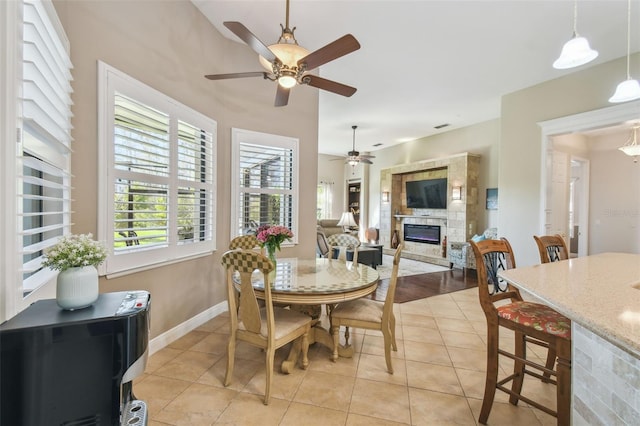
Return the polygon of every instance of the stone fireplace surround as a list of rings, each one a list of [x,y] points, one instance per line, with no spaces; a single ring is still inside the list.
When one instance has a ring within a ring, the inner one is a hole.
[[[399,240],[404,242],[403,257],[448,266],[449,262],[443,252],[442,241],[446,237],[448,242],[466,242],[476,231],[478,204],[478,183],[480,156],[475,154],[463,153],[437,159],[421,161],[392,167],[381,170],[380,181],[380,191],[390,191],[390,202],[380,202],[380,242],[388,253],[392,253],[391,240],[394,230],[398,232]],[[414,209],[406,207],[405,184],[406,180],[416,180],[438,178],[446,177],[448,186],[447,209]],[[407,241],[403,241],[403,227],[404,223],[408,224],[441,225],[441,241],[438,245]],[[462,186],[462,200],[452,200],[452,190],[454,186]]]

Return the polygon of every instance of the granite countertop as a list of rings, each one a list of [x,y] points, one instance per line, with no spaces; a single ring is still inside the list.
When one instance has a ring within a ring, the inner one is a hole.
[[[604,253],[557,262],[502,271],[499,275],[518,288],[529,294],[600,336],[640,359],[640,255],[624,253]]]

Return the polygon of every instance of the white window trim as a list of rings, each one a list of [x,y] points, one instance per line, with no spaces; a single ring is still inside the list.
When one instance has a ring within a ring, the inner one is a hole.
[[[298,245],[298,227],[299,179],[299,139],[290,137],[247,130],[236,128],[231,128],[231,134],[232,154],[231,158],[232,164],[231,178],[232,183],[231,188],[232,193],[231,198],[231,213],[230,240],[237,236],[237,228],[234,224],[239,214],[238,210],[240,187],[238,178],[239,174],[240,144],[245,143],[255,144],[270,147],[289,148],[293,150],[293,191],[292,214],[292,231],[294,235],[291,241],[284,241],[282,247]]]
[[[116,259],[111,252],[104,264],[100,266],[99,273],[109,278],[113,278],[211,254],[216,248],[216,206],[217,142],[217,123],[210,118],[177,101],[105,63],[98,61],[98,158],[109,161],[98,161],[98,240],[110,242],[109,235],[113,235],[113,184],[111,162],[113,155],[113,133],[114,87],[118,86],[118,91],[150,106],[163,105],[159,109],[168,112],[175,117],[181,118],[181,111],[188,110],[190,115],[188,119],[189,123],[211,132],[213,136],[212,144],[213,164],[211,191],[211,200],[212,217],[210,225],[212,239],[178,246],[171,235],[167,248],[139,251],[118,255]]]

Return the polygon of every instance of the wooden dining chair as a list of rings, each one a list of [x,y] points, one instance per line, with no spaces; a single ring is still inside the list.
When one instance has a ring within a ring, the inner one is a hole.
[[[534,235],[533,237],[538,247],[541,263],[548,263],[563,260],[567,260],[569,257],[569,253],[563,237],[558,234],[553,235],[539,236]]]
[[[353,250],[353,258],[352,260],[354,264],[357,264],[358,254],[358,248],[360,245],[360,241],[355,237],[351,235],[347,234],[333,234],[327,237],[327,242],[329,245],[329,256],[332,257],[334,256],[334,250],[337,249],[338,250],[338,254],[337,258],[340,260],[346,261],[346,254],[347,250]]]
[[[393,309],[400,257],[403,246],[401,243],[396,249],[393,260],[393,267],[384,303],[367,298],[362,298],[340,303],[332,309],[330,316],[331,330],[334,342],[332,360],[336,361],[338,357],[339,339],[339,330],[341,326],[345,326],[345,344],[348,348],[349,327],[381,331],[384,339],[385,360],[388,372],[393,375],[393,369],[391,355],[391,348],[397,352],[397,346],[395,332],[395,318]]]
[[[222,263],[226,270],[226,275],[230,322],[230,333],[228,345],[227,367],[224,384],[226,387],[230,384],[233,375],[236,341],[241,340],[265,350],[266,372],[266,386],[264,400],[265,405],[269,403],[275,352],[279,348],[291,342],[295,342],[293,350],[302,352],[301,368],[306,369],[309,364],[308,358],[309,334],[312,320],[310,316],[291,310],[273,306],[271,295],[271,286],[269,274],[275,268],[266,256],[250,250],[237,249],[226,252],[222,257]],[[265,307],[260,308],[253,286],[251,277],[255,270],[259,270],[263,275]],[[239,274],[240,290],[240,305],[236,306],[234,275]]]
[[[262,254],[264,254],[264,249],[255,235],[244,235],[238,236],[232,239],[229,245],[229,250],[239,249],[250,250],[258,250]]]
[[[512,249],[508,241],[503,238],[499,240],[470,241],[476,258],[479,300],[485,314],[487,323],[487,360],[485,389],[479,422],[486,425],[493,404],[496,388],[510,395],[509,403],[516,405],[520,400],[545,412],[556,417],[558,425],[569,425],[571,401],[571,321],[556,311],[544,305],[523,300],[518,290],[497,276],[499,271],[515,267],[515,260]],[[548,407],[521,394],[525,374],[547,382],[544,373],[553,378],[549,381],[556,385],[556,410]],[[548,348],[557,355],[557,368],[553,370],[527,357],[527,342]],[[515,346],[513,354],[498,345],[501,327],[511,330],[515,333]],[[514,373],[498,381],[499,354],[514,360]],[[511,389],[504,385],[511,381]]]

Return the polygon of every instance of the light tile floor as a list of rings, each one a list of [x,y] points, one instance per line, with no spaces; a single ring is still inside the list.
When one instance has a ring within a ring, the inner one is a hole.
[[[134,394],[148,404],[150,426],[171,425],[397,425],[476,425],[484,389],[486,353],[486,328],[484,315],[479,305],[476,288],[395,305],[398,351],[393,353],[394,375],[386,373],[381,333],[351,329],[351,340],[356,350],[354,358],[339,358],[335,364],[330,360],[331,350],[319,344],[311,346],[309,352],[310,364],[307,370],[297,368],[289,375],[280,374],[278,365],[288,354],[289,345],[277,351],[270,405],[262,404],[265,384],[264,353],[245,343],[238,344],[232,385],[225,388],[222,383],[226,367],[226,344],[228,336],[228,318],[226,314],[217,317],[150,357],[145,374],[134,382]],[[490,425],[554,425],[554,418],[521,402],[517,407],[508,403],[507,395],[498,391],[489,420]],[[555,407],[555,387],[527,377],[522,391]],[[501,336],[501,345],[513,345],[513,336]],[[529,353],[543,359],[547,355],[534,346]],[[512,369],[512,363],[505,359],[500,365],[505,373]]]

